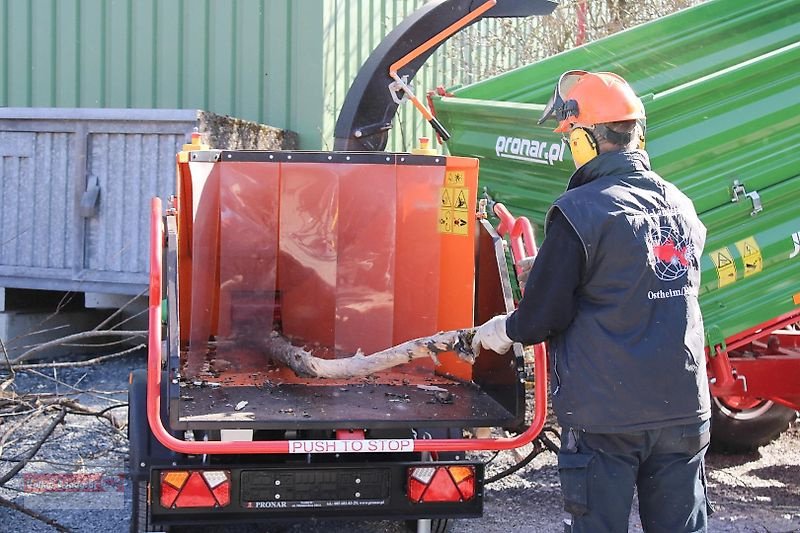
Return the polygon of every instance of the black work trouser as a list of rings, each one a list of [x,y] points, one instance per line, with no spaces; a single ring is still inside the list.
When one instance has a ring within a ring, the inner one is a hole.
[[[709,442],[709,421],[629,433],[597,434],[563,427],[561,451],[558,458],[561,486],[565,510],[572,515],[572,531],[576,533],[627,532],[634,487],[638,489],[639,511],[644,531],[648,533],[661,533],[702,532],[707,530],[708,507],[705,483],[704,458]]]

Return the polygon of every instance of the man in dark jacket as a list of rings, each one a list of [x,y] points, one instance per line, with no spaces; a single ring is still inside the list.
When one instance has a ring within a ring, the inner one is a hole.
[[[635,486],[638,491],[640,515],[645,532],[704,532],[708,524],[703,458],[709,441],[710,404],[706,374],[702,317],[698,302],[701,257],[706,233],[689,198],[652,171],[644,145],[644,106],[627,83],[615,74],[572,71],[563,74],[540,123],[554,115],[560,121],[556,131],[567,135],[577,169],[569,181],[567,191],[555,201],[546,219],[546,236],[534,262],[517,311],[491,319],[477,330],[474,346],[504,353],[514,341],[529,345],[549,340],[553,406],[563,431],[559,467],[564,504],[572,532],[626,532]]]

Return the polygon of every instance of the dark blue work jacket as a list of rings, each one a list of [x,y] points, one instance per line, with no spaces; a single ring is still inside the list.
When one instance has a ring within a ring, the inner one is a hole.
[[[647,154],[641,150],[603,153],[577,170],[571,178],[566,192],[555,201],[546,221],[546,237],[536,259],[520,306],[506,321],[509,338],[529,345],[549,338],[553,406],[561,424],[593,432],[628,432],[705,420],[711,415],[705,364],[703,325],[698,300],[700,262],[706,231],[688,197],[651,170]]]

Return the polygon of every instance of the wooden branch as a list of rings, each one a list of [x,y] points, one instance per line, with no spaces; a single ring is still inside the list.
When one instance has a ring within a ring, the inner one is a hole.
[[[140,331],[135,331],[102,330],[100,331],[86,331],[66,336],[36,345],[10,361],[12,365],[28,359],[46,349],[54,346],[58,346],[78,340],[100,337],[147,337],[148,332],[144,330]]]
[[[438,366],[437,354],[453,351],[463,360],[473,365],[475,358],[470,345],[475,332],[473,328],[436,333],[432,336],[415,339],[373,354],[365,355],[360,350],[351,356],[337,359],[325,359],[317,357],[300,347],[292,345],[290,341],[276,332],[272,333],[265,343],[265,348],[268,354],[274,361],[286,366],[295,372],[298,376],[335,379],[346,379],[367,376],[420,358],[431,357]]]
[[[115,311],[108,317],[99,324],[94,327],[92,331],[98,331],[105,327],[108,324],[117,316],[125,310],[128,306],[132,304],[138,299],[143,296],[147,293],[149,289],[143,289],[140,293],[128,300],[125,304]],[[129,318],[124,321],[114,326],[114,328],[131,319]],[[146,310],[139,312],[134,317],[139,315],[146,311]]]
[[[4,343],[3,342],[2,338],[0,338],[0,349],[2,349],[3,355],[8,368],[11,372],[12,378],[15,376],[15,372],[13,368],[8,354]]]
[[[88,407],[73,399],[61,398],[56,404],[68,409],[67,414],[86,416],[92,416],[105,419],[110,423],[115,430],[123,429],[124,425],[108,412],[114,409],[129,406],[126,404],[112,405],[100,410],[95,410]]]
[[[140,349],[146,348],[146,344],[138,344],[138,345],[122,351],[111,354],[100,356],[84,361],[67,361],[47,363],[25,364],[11,366],[11,370],[24,370],[50,368],[72,368],[89,366],[103,362],[112,359],[120,358]]]
[[[21,470],[24,468],[54,431],[57,425],[63,421],[67,413],[67,409],[62,407],[58,414],[50,423],[43,433],[37,440],[34,446],[30,448],[20,462],[15,465],[12,469],[0,478],[0,486],[4,485],[11,479]]]

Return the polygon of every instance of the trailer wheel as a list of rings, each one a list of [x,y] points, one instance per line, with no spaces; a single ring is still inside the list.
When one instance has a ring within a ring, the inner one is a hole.
[[[149,522],[150,515],[147,494],[147,481],[136,481],[132,483],[132,490],[130,528],[130,533],[140,533],[158,531],[168,533],[170,528],[162,526],[156,526]]]
[[[131,484],[131,500],[130,533],[137,533],[156,531],[169,531],[168,527],[159,526],[152,523],[148,495],[149,465],[155,460],[162,464],[175,455],[160,444],[151,433],[147,419],[146,406],[146,387],[147,375],[145,369],[138,369],[131,373],[128,391],[128,428],[129,450],[129,477]]]
[[[784,432],[797,417],[797,413],[793,410],[769,400],[763,400],[749,403],[728,401],[714,397],[712,403],[712,410],[711,449],[716,452],[729,453],[741,453],[752,452],[776,439],[780,434]]]

